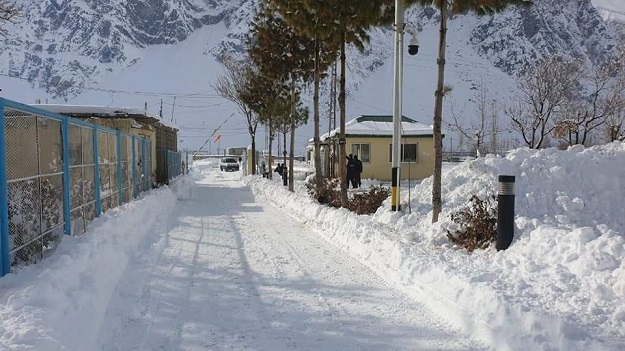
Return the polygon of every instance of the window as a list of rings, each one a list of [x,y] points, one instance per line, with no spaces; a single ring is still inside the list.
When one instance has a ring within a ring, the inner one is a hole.
[[[410,162],[414,162],[414,163],[418,162],[418,144],[414,143],[415,144],[401,144],[401,162],[407,163]],[[392,144],[389,144],[389,162],[392,162]]]
[[[369,163],[370,161],[370,145],[368,144],[352,144],[351,147],[351,154],[358,156],[358,159],[364,163]]]

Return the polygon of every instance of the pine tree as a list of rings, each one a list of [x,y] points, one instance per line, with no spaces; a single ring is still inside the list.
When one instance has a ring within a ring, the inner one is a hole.
[[[285,14],[285,19],[300,31],[305,32],[314,37],[319,44],[331,51],[336,48],[340,54],[339,105],[340,112],[339,157],[339,173],[341,188],[341,197],[343,205],[347,205],[347,186],[345,180],[346,152],[345,147],[346,93],[346,46],[351,44],[362,51],[369,40],[368,30],[375,26],[389,23],[393,20],[390,14],[394,13],[393,0],[372,0],[368,1],[352,0],[267,0],[271,3],[280,5],[280,11]],[[315,128],[317,128],[318,118],[318,101],[315,113]],[[314,71],[319,72],[322,67]],[[328,64],[334,61],[329,59]],[[316,164],[320,164],[316,158]],[[414,0],[408,1],[413,4]],[[320,154],[317,149],[316,155]],[[320,174],[320,169],[316,171]]]
[[[293,166],[294,146],[294,137],[295,129],[299,124],[297,107],[299,99],[299,91],[305,83],[311,79],[313,49],[312,40],[298,32],[284,20],[279,12],[269,4],[265,4],[255,19],[252,27],[249,53],[252,59],[258,66],[261,74],[265,75],[268,79],[284,83],[289,82],[291,102],[291,115],[290,130],[291,134],[290,161],[290,170]],[[294,191],[292,178],[288,189]],[[280,47],[282,52],[275,52],[274,47]]]
[[[321,170],[320,147],[320,127],[319,98],[320,82],[322,75],[335,60],[337,49],[337,40],[336,35],[333,35],[334,31],[323,31],[323,27],[333,23],[332,21],[328,22],[327,19],[332,19],[335,5],[335,1],[312,0],[308,1],[280,0],[268,0],[269,5],[283,16],[293,27],[297,32],[310,38],[313,43],[313,61],[314,65],[313,72],[313,106],[314,134],[313,138],[314,146],[315,181],[318,187],[322,184]]]

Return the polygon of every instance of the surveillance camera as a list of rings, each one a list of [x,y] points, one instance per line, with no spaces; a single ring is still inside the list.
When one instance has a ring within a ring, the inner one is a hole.
[[[418,53],[419,47],[418,39],[417,39],[415,35],[410,41],[408,47],[408,53],[411,55],[415,55]]]

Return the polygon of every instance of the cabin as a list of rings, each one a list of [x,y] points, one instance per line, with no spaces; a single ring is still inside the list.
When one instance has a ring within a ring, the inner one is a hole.
[[[347,122],[345,128],[346,154],[356,155],[363,163],[362,179],[373,179],[383,181],[391,181],[392,155],[393,115],[361,115]],[[434,152],[433,127],[404,116],[401,123],[401,151],[402,149],[400,175],[401,179],[423,179],[432,175],[434,170]],[[338,176],[339,134],[338,128],[321,136],[321,153],[322,171],[325,177],[333,178]],[[308,158],[314,166],[314,145],[312,139],[307,147],[309,153]]]

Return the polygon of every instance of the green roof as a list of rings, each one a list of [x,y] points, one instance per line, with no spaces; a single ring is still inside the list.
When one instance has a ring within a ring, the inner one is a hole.
[[[392,123],[393,121],[393,116],[391,115],[362,115],[356,118],[357,122],[365,122],[369,121],[376,122],[385,122]],[[416,121],[405,116],[402,116],[402,122],[415,123],[416,123]]]

